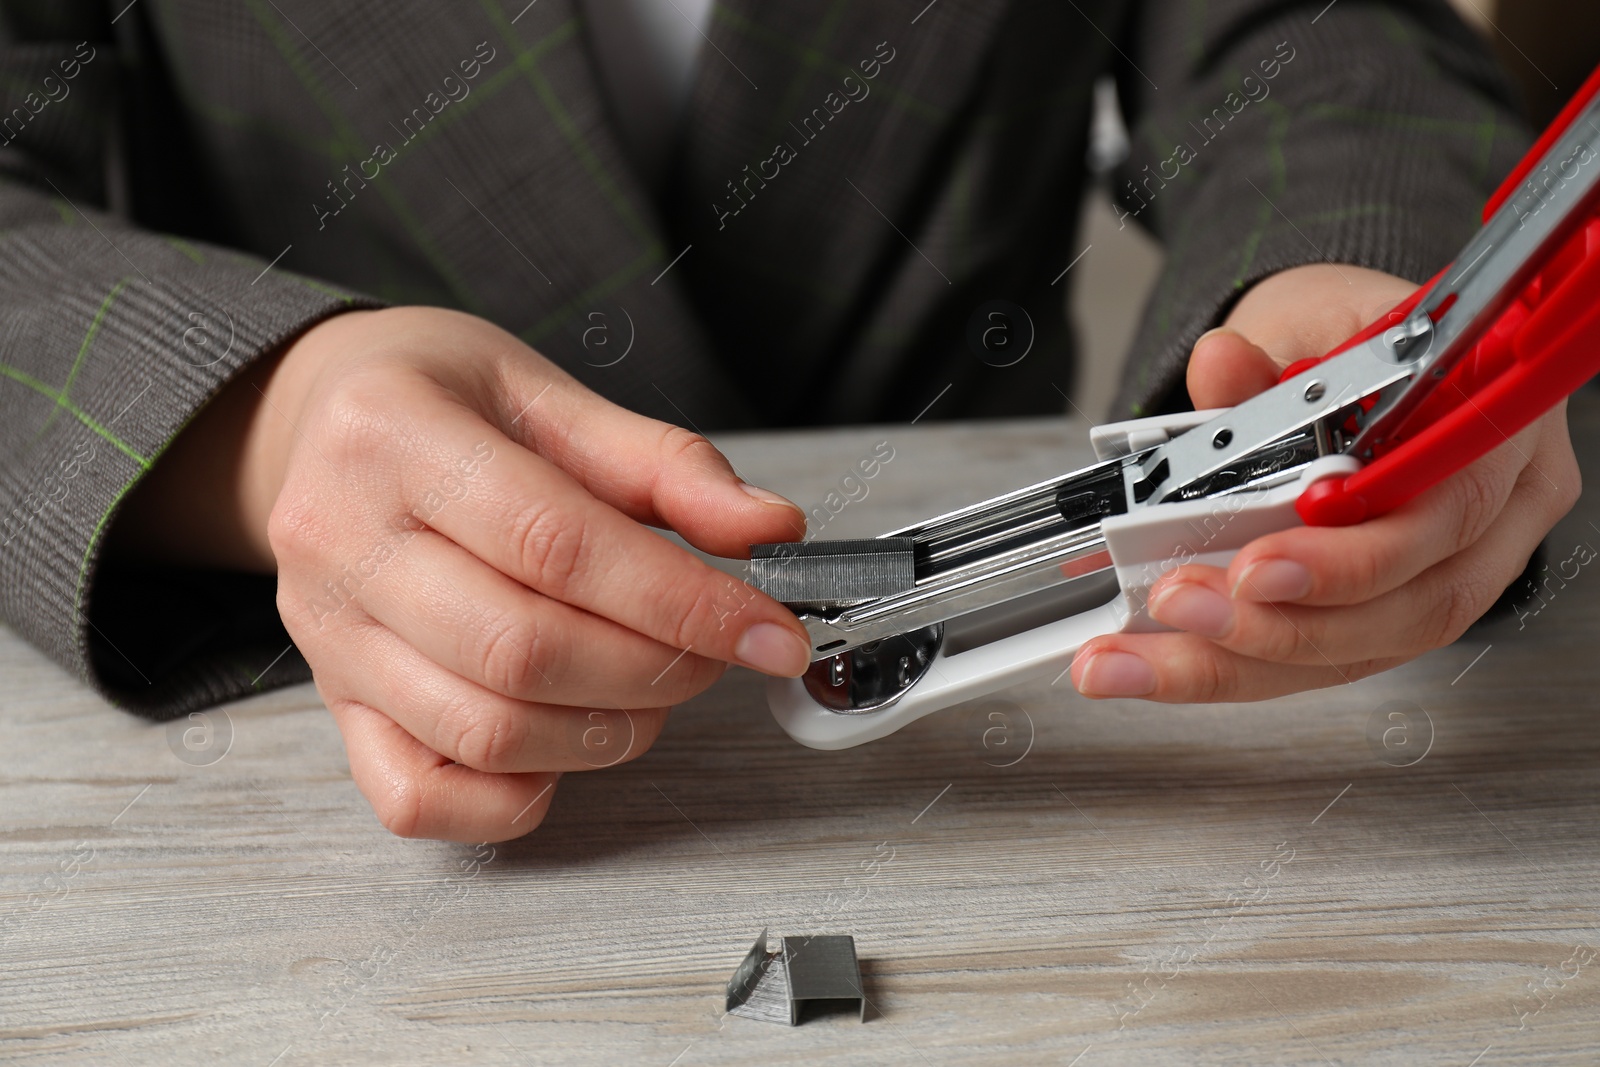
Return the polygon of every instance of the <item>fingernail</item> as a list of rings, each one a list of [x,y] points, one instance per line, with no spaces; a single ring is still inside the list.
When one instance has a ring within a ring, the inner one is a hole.
[[[1228,334],[1239,336],[1236,330],[1225,326],[1221,326],[1209,330],[1202,334],[1196,341],[1193,347],[1197,349],[1201,344],[1214,336]]]
[[[1148,663],[1136,655],[1119,651],[1104,651],[1093,655],[1081,673],[1082,679],[1078,689],[1085,695],[1108,697],[1139,697],[1153,692],[1157,683],[1155,673]]]
[[[1232,595],[1235,599],[1262,602],[1286,602],[1299,600],[1309,595],[1312,587],[1312,576],[1308,568],[1292,560],[1272,559],[1254,563],[1243,572],[1233,588]]]
[[[740,638],[735,649],[735,656],[745,665],[767,674],[784,677],[797,677],[804,674],[810,663],[809,646],[789,630],[777,624],[763,622],[751,626]]]
[[[1150,604],[1151,614],[1157,621],[1177,629],[1213,638],[1223,637],[1233,628],[1234,610],[1228,599],[1204,586],[1189,582],[1177,582],[1160,591]]]
[[[797,505],[785,498],[766,489],[741,481],[739,485],[751,497],[766,505],[779,506],[799,511]]]

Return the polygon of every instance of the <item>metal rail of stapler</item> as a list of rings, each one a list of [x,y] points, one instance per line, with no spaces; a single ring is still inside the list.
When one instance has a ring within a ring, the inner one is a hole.
[[[1145,611],[1150,586],[1173,567],[1190,561],[1225,567],[1239,548],[1262,535],[1297,525],[1347,525],[1385,513],[1489,452],[1600,371],[1600,75],[1599,69],[1485,207],[1483,227],[1447,268],[1383,318],[1325,356],[1292,365],[1276,386],[1233,408],[1155,417],[1093,428],[1097,464],[872,538],[751,546],[751,584],[789,605],[811,636],[813,665],[803,678],[770,680],[768,701],[781,726],[812,748],[841,749],[882,737],[924,715],[1020,682],[1065,672],[1081,644],[1102,634],[1163,629]]]

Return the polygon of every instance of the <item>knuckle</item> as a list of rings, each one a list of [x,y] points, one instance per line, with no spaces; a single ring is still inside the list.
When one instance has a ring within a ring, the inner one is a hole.
[[[1477,541],[1489,527],[1503,508],[1504,497],[1494,473],[1489,467],[1480,463],[1472,465],[1463,470],[1456,483],[1456,503],[1460,513],[1452,554],[1461,551]]]
[[[330,461],[341,467],[350,463],[369,460],[396,440],[395,404],[386,402],[380,390],[364,387],[359,379],[337,390],[325,401],[316,424],[319,450],[326,453]]]
[[[1341,599],[1347,603],[1363,602],[1379,594],[1383,588],[1388,561],[1382,558],[1379,552],[1368,546],[1356,551],[1342,554],[1338,559],[1344,578]]]
[[[517,546],[518,558],[525,583],[556,599],[564,601],[571,578],[581,565],[588,537],[586,519],[580,514],[569,514],[546,501],[528,505],[514,517],[511,524],[512,543]]]
[[[423,797],[421,789],[410,783],[396,785],[380,797],[372,798],[371,805],[381,825],[394,836],[401,838],[415,838],[421,836]]]
[[[279,616],[292,637],[298,637],[301,629],[307,622],[308,611],[304,599],[291,593],[286,583],[280,581],[275,592],[275,606]]]
[[[1316,642],[1306,633],[1303,625],[1298,625],[1280,615],[1268,629],[1270,636],[1263,644],[1259,658],[1278,663],[1296,663],[1315,655]]]
[[[1314,656],[1321,663],[1321,657],[1316,654],[1317,641],[1307,630],[1316,628],[1315,620],[1320,616],[1315,612],[1289,614],[1282,606],[1264,604],[1257,614],[1258,626],[1244,653],[1254,658],[1277,663],[1297,663]]]
[[[1519,481],[1537,486],[1540,490],[1545,504],[1545,516],[1550,526],[1567,514],[1576,504],[1582,492],[1582,473],[1569,447],[1560,457],[1547,476],[1531,464],[1525,468]]]
[[[1563,479],[1557,496],[1554,519],[1558,520],[1570,512],[1577,503],[1582,493],[1582,480],[1576,464],[1573,464],[1571,474]]]
[[[525,618],[506,617],[478,629],[471,639],[478,647],[464,657],[466,662],[473,663],[483,684],[495,691],[510,696],[519,696],[531,692],[562,669],[563,651],[533,616]]]
[[[427,793],[422,783],[413,776],[401,773],[384,775],[381,785],[368,781],[363,783],[362,788],[380,824],[394,836],[402,838],[420,837],[424,828],[424,806]],[[353,700],[329,701],[330,708],[337,708],[341,705],[347,708],[369,707]]]
[[[1234,699],[1238,681],[1237,669],[1231,656],[1219,649],[1200,647],[1189,658],[1191,682],[1188,688],[1190,699],[1196,703],[1213,703]]]
[[[723,628],[727,612],[721,609],[722,601],[711,584],[702,582],[686,609],[665,625],[664,634],[667,642],[676,648],[687,649],[698,640],[704,645],[708,634]]]
[[[674,425],[668,425],[663,431],[658,447],[659,454],[664,462],[670,464],[683,463],[693,465],[713,464],[717,466],[726,466],[726,461],[722,454],[709,440],[699,433]]]
[[[1481,595],[1481,589],[1487,587],[1474,575],[1464,574],[1441,581],[1426,631],[1426,649],[1441,648],[1457,641],[1481,615],[1488,605]]]
[[[503,773],[517,770],[517,762],[527,737],[527,729],[522,719],[483,706],[481,702],[472,700],[455,700],[441,713],[435,727],[437,751],[472,769],[490,773]]]
[[[1562,451],[1562,467],[1561,484],[1564,488],[1562,515],[1574,507],[1581,496],[1583,488],[1583,473],[1569,442]]]
[[[304,559],[325,549],[331,539],[332,518],[327,509],[318,506],[315,501],[294,490],[285,490],[280,493],[268,515],[265,531],[269,547],[280,566],[291,561]]]

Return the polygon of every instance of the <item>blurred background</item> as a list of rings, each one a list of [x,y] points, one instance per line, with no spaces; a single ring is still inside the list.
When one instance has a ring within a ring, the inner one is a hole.
[[[1120,230],[1108,194],[1099,190],[1087,199],[1080,239],[1093,250],[1084,260],[1069,298],[1072,317],[1078,328],[1082,357],[1073,401],[1088,415],[1099,420],[1107,416],[1121,363],[1129,346],[1142,308],[1163,261],[1160,246],[1134,225]],[[1466,20],[1483,34],[1520,91],[1529,121],[1539,129],[1548,123],[1600,62],[1600,3],[1595,0],[1450,0]]]

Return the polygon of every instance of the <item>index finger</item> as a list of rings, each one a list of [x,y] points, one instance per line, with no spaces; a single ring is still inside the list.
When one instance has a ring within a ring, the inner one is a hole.
[[[448,403],[429,406],[428,433],[400,474],[405,495],[417,518],[511,578],[550,597],[604,617],[671,646],[778,676],[799,676],[809,667],[809,643],[805,630],[788,608],[711,566],[595,498],[566,473],[512,441],[463,405]]]

